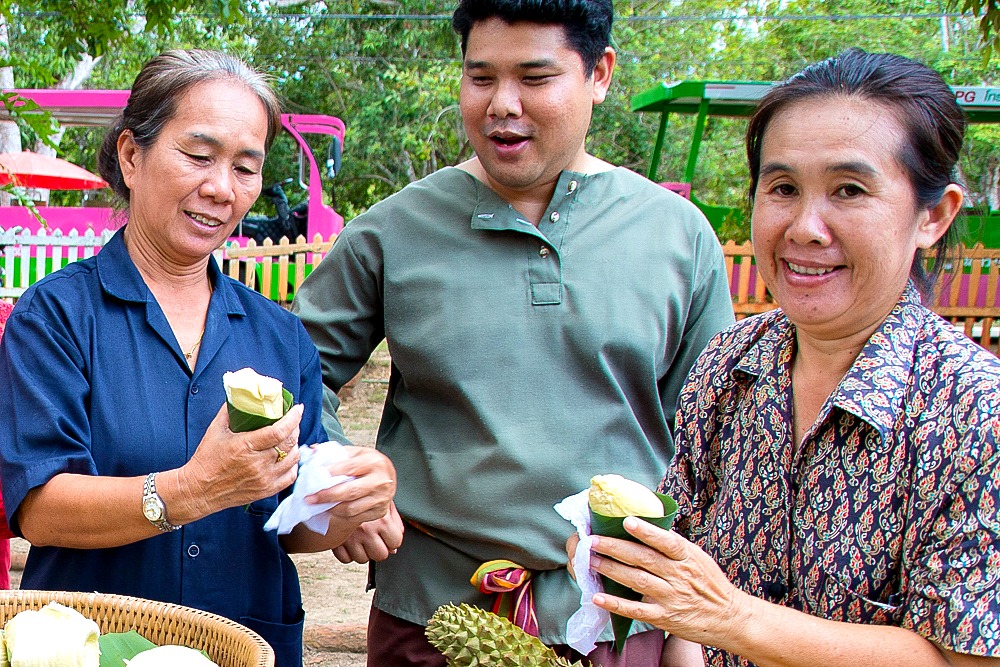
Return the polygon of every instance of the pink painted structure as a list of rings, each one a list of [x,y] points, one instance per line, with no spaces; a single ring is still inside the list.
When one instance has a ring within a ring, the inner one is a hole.
[[[343,228],[343,217],[323,201],[323,185],[318,164],[308,143],[303,135],[316,134],[337,138],[342,147],[346,130],[343,121],[336,117],[321,115],[281,114],[282,127],[296,140],[303,158],[300,180],[308,190],[308,239],[312,240],[318,233],[325,241]],[[82,90],[20,89],[11,91],[49,111],[57,121],[66,126],[107,126],[125,106],[130,93],[126,90]],[[99,232],[120,227],[125,221],[112,209],[93,207],[37,207],[38,213],[45,219],[49,229],[67,233],[72,230],[82,233],[89,229]],[[23,207],[1,207],[0,212],[0,229],[12,229],[18,227],[36,231],[42,226],[30,211]],[[308,163],[308,181],[302,179]]]
[[[281,121],[284,128],[298,143],[301,153],[308,162],[309,175],[308,184],[309,195],[308,202],[308,239],[313,240],[318,233],[324,241],[342,229],[344,220],[337,212],[323,202],[322,182],[317,162],[303,134],[315,134],[337,136],[342,147],[346,129],[344,123],[340,118],[322,115],[282,114]]]

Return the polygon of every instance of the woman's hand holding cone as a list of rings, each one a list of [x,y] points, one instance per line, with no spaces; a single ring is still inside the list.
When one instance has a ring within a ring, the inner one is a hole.
[[[643,598],[637,601],[607,594],[594,595],[594,603],[610,612],[645,622],[697,643],[716,645],[725,644],[727,637],[744,634],[739,628],[746,623],[750,605],[747,595],[731,584],[717,564],[697,546],[671,530],[664,530],[634,517],[624,520],[624,529],[640,542],[594,536],[591,567],[600,574],[642,594]]]
[[[229,428],[228,408],[223,405],[206,432],[191,459],[177,471],[179,488],[183,492],[184,505],[196,507],[197,519],[227,508],[241,506],[273,495],[293,484],[297,476],[299,459],[298,445],[299,427],[303,411],[303,405],[294,406],[274,424],[252,431],[233,433]],[[286,456],[278,457],[274,447],[286,452]],[[171,518],[177,512],[171,504]]]

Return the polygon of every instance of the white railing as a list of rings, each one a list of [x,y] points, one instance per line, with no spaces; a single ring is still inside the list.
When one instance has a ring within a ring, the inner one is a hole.
[[[1000,333],[1000,249],[987,249],[978,246],[962,251],[963,260],[948,264],[938,283],[938,292],[931,307],[984,347],[1000,355],[998,340]],[[294,242],[284,238],[276,243],[269,240],[259,245],[251,240],[244,245],[230,240],[214,254],[224,273],[243,282],[279,303],[288,306],[304,279],[331,248],[336,237],[324,239],[318,235],[310,242],[299,236]],[[0,298],[15,299],[32,283],[72,261],[91,256],[108,241],[113,232],[63,235],[59,232],[33,235],[17,231],[0,232]],[[737,319],[778,307],[757,272],[750,242],[739,245],[730,241],[722,245]]]
[[[29,285],[70,263],[93,256],[113,235],[114,231],[106,231],[96,235],[91,229],[81,234],[75,230],[65,234],[59,230],[49,233],[44,230],[33,232],[17,228],[9,230],[0,230],[0,298],[18,298]]]

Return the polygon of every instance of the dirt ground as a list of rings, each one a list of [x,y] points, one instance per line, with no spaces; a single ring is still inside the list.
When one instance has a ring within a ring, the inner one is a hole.
[[[359,564],[343,565],[329,553],[301,554],[294,557],[299,573],[306,616],[306,649],[303,662],[310,667],[365,667],[366,661],[364,652],[334,652],[309,648],[308,644],[314,628],[325,624],[332,631],[337,626],[366,625],[373,593],[366,593],[367,567]],[[388,352],[384,343],[375,352],[347,395],[342,395],[342,403],[339,414],[347,436],[357,445],[374,446],[388,383],[390,363]],[[361,642],[353,641],[353,648],[363,650],[363,646],[356,646]],[[342,644],[352,644],[345,638]]]
[[[293,556],[299,572],[306,618],[304,664],[310,667],[366,667],[363,639],[363,628],[367,621],[372,595],[364,591],[368,567],[356,564],[345,565],[336,560],[330,552],[314,554],[300,554]],[[389,358],[383,343],[358,377],[349,396],[343,396],[340,414],[347,435],[357,445],[374,446],[377,429],[387,387],[389,372]],[[13,588],[19,584],[20,571],[16,563],[28,552],[28,543],[16,538],[12,543],[14,566],[11,573]]]

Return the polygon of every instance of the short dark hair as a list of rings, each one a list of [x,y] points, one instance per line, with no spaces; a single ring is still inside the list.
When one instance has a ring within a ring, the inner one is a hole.
[[[836,97],[856,97],[882,105],[893,113],[906,133],[900,152],[896,157],[907,172],[918,207],[927,209],[937,205],[949,183],[957,183],[956,168],[965,132],[966,119],[951,90],[937,71],[927,66],[902,56],[884,53],[871,53],[853,47],[834,57],[809,66],[766,93],[750,120],[746,135],[746,146],[750,175],[749,199],[752,206],[760,173],[762,144],[766,130],[776,114],[790,105],[810,99]],[[926,298],[931,295],[936,280],[950,251],[957,245],[958,231],[954,224],[935,246],[935,263],[930,273],[926,270],[922,251],[918,249],[909,275]]]
[[[98,170],[117,196],[128,203],[130,191],[124,181],[118,156],[117,143],[120,136],[126,130],[131,132],[137,146],[145,150],[154,144],[163,128],[176,114],[178,101],[189,88],[202,82],[218,80],[230,80],[242,83],[255,93],[265,108],[268,124],[265,148],[269,149],[280,126],[281,105],[265,76],[238,58],[217,51],[191,49],[166,51],[148,61],[134,80],[127,105],[112,124],[102,142],[98,157]]]
[[[461,37],[461,45],[463,56],[466,51],[469,33],[475,24],[493,18],[498,18],[511,25],[520,22],[563,26],[569,47],[581,57],[586,72],[592,73],[610,43],[610,36],[613,19],[613,0],[461,0],[453,15],[452,24],[454,29]]]

